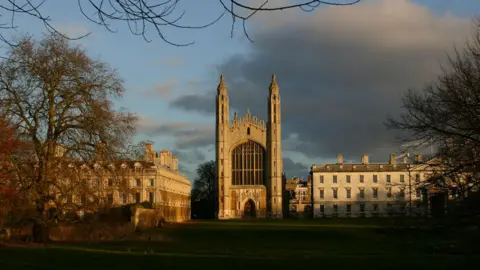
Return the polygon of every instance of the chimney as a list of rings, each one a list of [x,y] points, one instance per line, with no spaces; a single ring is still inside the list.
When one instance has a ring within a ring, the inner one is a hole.
[[[167,166],[172,169],[173,169],[173,162],[172,153],[171,151],[167,151]]]
[[[55,157],[58,158],[63,158],[66,151],[65,147],[61,144],[56,144],[55,149]]]
[[[389,160],[389,164],[396,164],[396,156],[393,152],[392,154],[391,152]]]
[[[153,162],[155,157],[155,153],[152,149],[152,143],[146,143],[145,146],[145,157],[146,161]]]
[[[338,154],[337,157],[337,164],[341,164],[339,165],[343,164],[343,155],[342,154]]]
[[[416,163],[423,163],[423,155],[421,154],[416,154],[414,157],[415,164]]]
[[[173,156],[173,169],[176,173],[178,170],[178,156]]]
[[[368,155],[364,154],[363,156],[362,154],[362,164],[368,164],[369,162],[369,160]]]
[[[408,163],[408,156],[404,156],[403,159],[403,163],[406,164]]]
[[[166,163],[167,158],[167,154],[166,152],[168,151],[164,150],[161,150],[160,153],[160,165],[165,166],[167,166],[167,161]]]

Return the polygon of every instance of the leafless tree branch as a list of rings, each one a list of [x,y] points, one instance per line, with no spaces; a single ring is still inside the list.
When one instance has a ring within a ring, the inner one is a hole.
[[[180,23],[187,13],[185,9],[179,12],[181,0],[162,0],[158,1],[148,0],[77,0],[79,11],[87,20],[113,33],[117,31],[110,23],[115,22],[125,22],[132,34],[140,36],[147,42],[152,42],[147,36],[149,29],[153,28],[154,33],[163,41],[174,46],[188,46],[195,42],[180,43],[174,42],[164,34],[167,28],[188,29],[199,29],[206,28],[215,24],[226,14],[231,15],[232,20],[231,33],[232,37],[237,21],[241,21],[245,36],[251,41],[246,28],[246,21],[258,13],[280,11],[298,8],[309,13],[321,5],[336,6],[349,6],[360,2],[362,0],[336,0],[328,1],[312,0],[290,5],[282,5],[267,7],[267,3],[274,3],[266,0],[258,5],[234,0],[217,0],[223,11],[209,22],[203,24],[191,25]],[[8,0],[0,5],[0,40],[9,45],[15,45],[5,35],[7,30],[16,30],[17,15],[25,15],[33,17],[41,21],[49,32],[58,34],[65,38],[73,40],[80,39],[89,35],[90,33],[76,37],[69,37],[61,32],[52,25],[51,18],[42,14],[41,8],[47,0]]]

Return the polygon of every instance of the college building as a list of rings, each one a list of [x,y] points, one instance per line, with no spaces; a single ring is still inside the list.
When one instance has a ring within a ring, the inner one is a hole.
[[[403,162],[398,162],[395,155],[391,154],[388,162],[382,163],[370,163],[368,155],[363,155],[360,163],[343,163],[343,157],[340,153],[337,157],[337,163],[331,164],[315,165],[311,166],[313,217],[317,218],[326,217],[361,217],[407,215],[422,215],[429,214],[430,206],[429,200],[439,194],[437,204],[442,205],[446,204],[448,194],[440,192],[423,184],[433,173],[429,164],[435,160],[424,162],[422,154],[415,155],[414,162],[409,162],[405,157]]]

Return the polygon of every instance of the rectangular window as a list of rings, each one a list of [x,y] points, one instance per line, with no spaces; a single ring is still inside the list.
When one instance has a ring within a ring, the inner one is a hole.
[[[386,183],[391,183],[391,175],[386,175]]]
[[[346,211],[347,213],[351,213],[351,204],[347,204],[346,207]]]
[[[113,204],[113,194],[108,194],[107,197],[107,202],[109,205]]]
[[[378,183],[378,175],[373,175],[373,183]]]
[[[320,189],[320,198],[323,199],[324,199],[324,190],[322,189]]]
[[[141,186],[141,180],[140,179],[136,179],[136,186],[139,187]]]
[[[346,177],[346,183],[350,184],[351,182],[351,177],[352,176],[348,175]]]
[[[373,210],[374,212],[378,212],[378,204],[373,204]]]
[[[338,206],[339,205],[335,204],[333,206],[333,212],[336,213],[338,212]]]
[[[400,182],[403,183],[405,182],[405,175],[401,174],[403,175],[400,175]]]
[[[338,199],[338,189],[336,188],[334,188],[332,189],[333,193],[333,197],[334,199]]]
[[[324,177],[322,174],[320,177],[320,183],[323,184],[324,182]]]
[[[363,213],[365,212],[365,204],[361,204],[359,205],[360,207],[360,212]]]
[[[378,188],[373,188],[373,197],[374,199],[378,199]]]
[[[127,196],[124,192],[122,195],[122,203],[125,204],[127,203]]]
[[[154,202],[154,193],[153,192],[149,192],[149,201],[152,205]]]
[[[149,186],[153,187],[154,185],[154,179],[153,178],[149,180]]]
[[[363,188],[362,188],[358,191],[360,191],[359,195],[360,199],[365,199],[365,192]]]
[[[140,196],[140,192],[136,192],[135,197],[135,201],[136,203],[140,203],[141,199]]]
[[[406,204],[404,203],[403,202],[400,206],[400,211],[401,213],[405,213],[406,211]]]
[[[390,188],[386,188],[387,192],[387,197],[390,198],[392,197],[392,188],[388,187]]]
[[[323,213],[324,213],[325,208],[324,205],[320,205],[320,212]]]
[[[417,199],[421,199],[422,195],[421,197],[422,193],[421,195],[421,191],[422,190],[418,189],[416,191],[416,197]]]
[[[114,179],[110,178],[108,180],[108,185],[109,187],[113,186],[113,180]]]
[[[416,179],[415,180],[416,184],[419,184],[420,182],[420,174],[416,174]]]
[[[405,197],[405,189],[403,188],[401,188],[399,193],[399,197],[400,199],[404,199]]]
[[[360,175],[359,178],[360,176],[359,181],[360,183],[364,183],[364,175]]]
[[[333,183],[336,184],[337,182],[337,175],[333,175]]]
[[[349,199],[351,198],[351,191],[348,187],[348,189],[346,189],[346,198]]]

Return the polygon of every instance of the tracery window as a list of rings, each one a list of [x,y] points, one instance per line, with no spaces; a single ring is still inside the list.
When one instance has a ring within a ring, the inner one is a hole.
[[[232,152],[232,185],[264,185],[265,161],[266,154],[265,153],[265,149],[259,144],[253,141],[249,141],[236,147]]]

